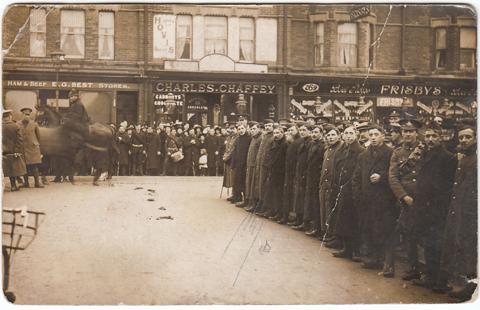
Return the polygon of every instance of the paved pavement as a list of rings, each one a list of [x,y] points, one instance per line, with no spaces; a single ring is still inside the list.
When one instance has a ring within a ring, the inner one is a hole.
[[[444,303],[450,300],[444,295],[437,295],[425,289],[406,285],[400,278],[385,279],[374,272],[361,269],[358,264],[332,257],[329,249],[321,248],[319,242],[285,226],[253,216],[219,198],[221,179],[213,177],[117,177],[111,183],[103,182],[100,187],[91,186],[89,177],[73,186],[68,183],[53,184],[44,189],[26,189],[16,193],[4,192],[3,207],[14,208],[26,205],[29,209],[45,212],[38,234],[27,249],[13,254],[10,289],[16,293],[18,304],[127,304],[133,305],[176,304],[334,304],[357,303]]]

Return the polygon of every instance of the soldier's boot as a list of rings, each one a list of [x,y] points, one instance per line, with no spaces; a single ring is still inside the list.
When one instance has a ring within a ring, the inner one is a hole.
[[[35,185],[35,188],[43,188],[45,187],[41,184],[39,178],[40,180],[38,168],[35,168],[33,172]]]
[[[420,279],[421,277],[421,273],[419,272],[417,267],[413,266],[410,269],[403,274],[402,279],[406,281],[410,281],[416,279]]]
[[[16,178],[14,177],[9,177],[10,182],[11,186],[11,190],[12,192],[16,191],[19,191],[19,188],[16,183]]]
[[[93,184],[94,186],[98,186],[100,185],[98,181],[100,176],[101,175],[95,175],[93,180]]]
[[[24,179],[23,186],[24,188],[28,188],[30,187],[29,183],[29,179],[28,174],[23,177]]]
[[[449,296],[458,300],[461,302],[464,302],[470,300],[475,291],[477,287],[477,284],[472,282],[468,282],[467,285],[458,291],[453,291],[449,293]]]
[[[69,176],[68,175],[68,179],[71,184],[74,185],[76,184],[74,180],[74,178],[73,174]]]
[[[49,185],[49,182],[46,176],[41,176],[41,180],[44,186],[45,185]]]

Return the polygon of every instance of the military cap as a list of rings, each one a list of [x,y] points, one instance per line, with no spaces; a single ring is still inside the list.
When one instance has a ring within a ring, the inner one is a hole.
[[[389,118],[396,117],[401,117],[401,116],[399,112],[395,110],[394,110],[389,114]]]
[[[337,132],[338,133],[340,133],[339,129],[335,126],[332,124],[326,124],[322,127],[324,128],[324,132],[327,133],[328,133],[333,130]]]
[[[382,133],[385,134],[385,130],[382,126],[372,123],[373,124],[369,124],[365,127],[367,131],[368,130],[376,129]]]
[[[260,122],[258,124],[259,128],[265,128],[265,127],[264,123]]]
[[[286,118],[281,118],[283,119],[279,119],[278,123],[281,125],[285,125],[290,123],[290,120]]]
[[[253,127],[251,126],[259,125],[259,123],[255,121],[250,121],[249,123],[248,121],[248,126]]]
[[[68,96],[68,97],[75,96],[79,96],[79,91],[77,89],[73,88],[69,91]]]
[[[442,127],[436,122],[434,121],[430,121],[432,122],[427,123],[425,127],[425,130],[429,129],[432,130],[437,131],[441,131]]]
[[[24,113],[28,113],[28,114],[32,113],[33,110],[32,109],[28,107],[25,107],[21,109],[20,112]]]
[[[464,119],[459,122],[458,128],[459,132],[460,130],[471,129],[474,131],[476,131],[476,125],[477,127],[476,120],[472,118],[467,118],[465,119]]]
[[[127,128],[127,130],[133,130],[134,128],[134,126],[133,125],[129,125]]]
[[[398,124],[390,124],[389,129],[388,131],[391,132],[401,132],[401,126]]]
[[[399,122],[400,125],[402,130],[417,130],[423,125],[417,120],[412,118],[408,118],[406,119],[401,119]]]
[[[275,122],[271,119],[265,119],[264,122],[266,124],[272,123],[272,124]]]
[[[315,119],[317,124],[324,124],[329,123],[330,119],[330,118],[323,116],[316,116]]]
[[[356,125],[356,129],[359,131],[367,130],[370,129],[371,125],[367,122],[362,122]]]
[[[294,124],[298,127],[304,126],[306,123],[305,121],[301,120],[298,120],[294,121]]]

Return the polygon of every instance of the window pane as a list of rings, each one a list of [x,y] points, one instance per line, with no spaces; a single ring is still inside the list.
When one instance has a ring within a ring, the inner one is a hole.
[[[355,67],[357,64],[357,24],[353,23],[338,24],[338,53],[339,59],[338,64],[341,66],[346,66]]]
[[[46,57],[46,11],[43,9],[32,9],[30,13],[30,57]]]
[[[324,43],[324,23],[317,23],[316,32],[316,43]]]
[[[446,49],[436,50],[436,67],[439,68],[445,68],[446,64]]]
[[[177,15],[176,32],[176,59],[191,59],[191,50],[192,28],[192,17],[188,15]]]
[[[253,18],[239,18],[239,36],[240,40],[239,51],[239,60],[242,61],[253,62],[254,58],[254,22]]]
[[[114,12],[99,12],[99,44],[98,48],[99,52],[99,59],[114,59]]]
[[[476,65],[475,64],[476,51],[472,49],[464,49],[460,51],[460,69],[468,68],[472,68]]]
[[[476,29],[474,28],[461,28],[460,33],[460,48],[467,48],[476,49]]]
[[[444,28],[440,28],[436,29],[436,49],[446,49],[446,29]]]
[[[85,28],[84,11],[64,10],[61,13],[61,48],[65,53],[67,58],[84,58],[84,38]]]
[[[227,19],[224,17],[218,17],[207,16],[205,19],[205,50],[207,54],[217,53],[220,54],[226,54],[227,46]]]

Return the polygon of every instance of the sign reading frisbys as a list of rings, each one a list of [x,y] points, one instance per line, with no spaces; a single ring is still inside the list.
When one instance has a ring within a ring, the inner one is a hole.
[[[218,82],[179,82],[163,81],[161,82],[157,82],[155,86],[155,91],[160,92],[185,93],[215,93],[238,94],[276,94],[277,89],[275,84],[263,83],[249,83],[227,82],[220,83]]]

